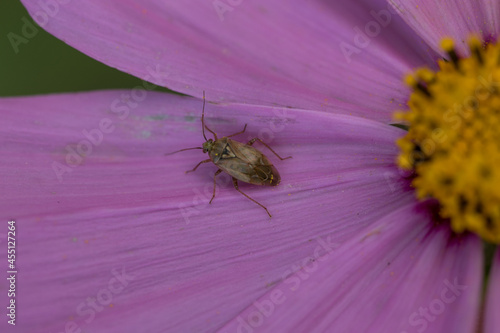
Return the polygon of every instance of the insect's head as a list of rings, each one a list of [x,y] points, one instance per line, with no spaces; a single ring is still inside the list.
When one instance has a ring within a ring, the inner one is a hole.
[[[202,124],[202,130],[203,136],[206,141],[203,143],[202,147],[187,148],[175,151],[171,153],[165,154],[166,155],[170,155],[179,152],[194,149],[203,149],[203,153],[211,152],[214,148],[214,142],[218,140],[217,135],[217,134],[205,125],[204,120],[205,98],[205,93],[203,90],[203,97],[202,118],[201,117]],[[205,128],[211,133],[214,135],[215,140],[211,139],[207,139],[205,132]]]
[[[203,152],[205,153],[210,152],[213,148],[214,141],[212,139],[208,139],[207,141],[203,143],[202,148],[203,146]]]

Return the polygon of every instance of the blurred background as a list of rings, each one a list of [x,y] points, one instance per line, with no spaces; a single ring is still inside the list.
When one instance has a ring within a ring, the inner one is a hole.
[[[13,96],[82,91],[105,89],[129,89],[142,84],[142,80],[100,63],[74,49],[46,32],[33,21],[19,0],[0,0],[0,97]],[[24,37],[22,29],[26,22],[33,24],[39,31],[28,38]],[[156,91],[169,91],[158,87]]]

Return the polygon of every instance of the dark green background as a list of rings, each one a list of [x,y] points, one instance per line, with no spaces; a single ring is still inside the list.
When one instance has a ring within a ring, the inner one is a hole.
[[[0,96],[11,96],[41,94],[60,92],[69,92],[119,88],[128,89],[142,84],[142,80],[109,67],[92,59],[69,46],[51,35],[34,23],[22,4],[19,0],[0,0]],[[19,44],[19,53],[16,53],[8,38],[10,32],[23,36],[21,30],[24,23],[23,16],[38,27],[38,33],[25,44]],[[168,91],[163,88],[156,90]]]

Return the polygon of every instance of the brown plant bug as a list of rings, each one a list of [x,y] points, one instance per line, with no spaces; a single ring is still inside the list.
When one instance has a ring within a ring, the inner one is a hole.
[[[204,122],[205,96],[205,92],[203,92],[202,123],[202,131],[205,141],[201,147],[188,148],[179,150],[165,155],[173,154],[182,151],[194,149],[202,149],[204,153],[208,153],[210,158],[200,162],[191,170],[186,171],[186,173],[193,172],[202,164],[212,162],[219,168],[214,175],[214,186],[213,195],[209,203],[211,204],[215,197],[216,185],[216,178],[220,173],[225,172],[232,177],[233,184],[235,189],[247,198],[263,208],[271,218],[272,217],[267,208],[240,190],[238,186],[238,180],[257,185],[272,186],[276,186],[280,183],[281,179],[279,172],[264,154],[252,146],[257,140],[266,147],[282,161],[291,157],[281,158],[270,146],[257,137],[252,139],[246,144],[228,138],[244,133],[247,127],[246,123],[242,131],[223,137],[219,139],[216,133],[206,126]],[[205,132],[205,128],[214,135],[214,139],[207,139]]]

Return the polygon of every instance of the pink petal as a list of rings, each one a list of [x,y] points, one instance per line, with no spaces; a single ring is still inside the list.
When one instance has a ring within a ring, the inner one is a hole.
[[[400,14],[405,21],[427,42],[429,46],[439,53],[443,53],[439,45],[442,38],[447,37],[452,37],[455,41],[457,45],[457,50],[464,55],[469,53],[466,41],[471,34],[478,34],[488,40],[494,39],[498,36],[500,20],[500,2],[491,0],[463,1],[408,0],[388,0]]]
[[[294,0],[288,3],[259,0],[242,2],[238,5],[228,5],[226,0],[204,1],[142,1],[139,6],[136,1],[75,1],[47,10],[39,0],[24,0],[24,4],[35,20],[51,33],[86,54],[111,66],[159,85],[190,95],[199,97],[204,89],[211,101],[238,102],[272,106],[276,105],[329,111],[362,116],[387,122],[392,120],[392,112],[406,102],[409,92],[401,82],[403,75],[414,67],[430,62],[435,53],[426,51],[420,40],[397,15],[388,11],[389,6],[383,0],[336,2]],[[223,2],[230,10],[220,17],[214,6]],[[372,29],[371,38],[364,37],[357,29]]]
[[[492,267],[489,278],[489,286],[487,290],[485,310],[484,333],[494,333],[499,331],[500,323],[500,319],[498,315],[500,307],[500,252],[497,248],[496,254],[494,258]]]
[[[313,251],[283,272],[287,279],[270,290],[223,328],[220,332],[292,332],[473,332],[478,317],[482,273],[482,249],[480,241],[474,237],[452,237],[447,226],[435,227],[423,204],[412,204],[387,215],[342,246],[320,257]],[[291,275],[299,266],[303,268]]]
[[[1,220],[15,219],[17,226],[18,249],[19,325],[23,331],[63,331],[68,324],[92,332],[185,331],[213,331],[234,317],[281,279],[283,272],[295,262],[313,251],[319,239],[329,244],[340,243],[371,223],[414,199],[406,180],[399,178],[393,162],[397,152],[393,141],[403,133],[398,129],[368,120],[319,112],[249,105],[206,105],[206,124],[221,134],[237,132],[248,122],[247,133],[237,137],[244,141],[253,136],[262,136],[281,155],[292,155],[293,159],[282,161],[266,153],[281,172],[282,184],[275,188],[241,185],[242,190],[268,207],[274,216],[270,220],[262,209],[233,190],[228,182],[219,182],[219,191],[212,205],[207,205],[212,192],[214,165],[203,165],[195,174],[183,174],[206,156],[195,150],[168,156],[163,154],[182,148],[199,146],[202,142],[200,118],[202,100],[150,92],[139,100],[140,92],[111,91],[90,93],[2,99],[0,106],[2,131],[0,135],[2,159],[0,174],[5,189],[0,196]],[[75,167],[66,165],[67,147],[83,148],[84,132],[97,128],[107,118],[115,128]],[[52,168],[54,162],[71,169],[60,181]],[[88,304],[97,298],[99,307],[94,311]],[[115,276],[131,276],[122,283]],[[1,284],[0,293],[6,294],[6,284]]]

